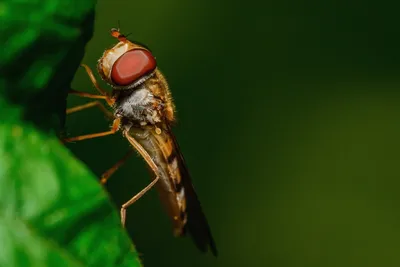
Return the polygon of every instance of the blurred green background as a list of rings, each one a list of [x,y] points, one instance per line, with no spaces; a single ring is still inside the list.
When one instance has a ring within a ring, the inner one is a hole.
[[[180,0],[158,1],[98,0],[94,37],[88,45],[83,62],[94,68],[103,51],[116,43],[109,35],[110,28],[120,25],[122,33],[131,33],[129,38],[146,44],[151,48],[169,82],[177,107],[178,124],[175,132],[187,161],[196,188],[212,229],[220,254],[217,259],[197,251],[189,238],[173,238],[169,220],[162,209],[156,191],[152,191],[128,210],[128,230],[146,266],[400,266],[400,141],[400,78],[398,8],[382,1],[376,6],[360,1],[222,1],[186,1]],[[128,142],[119,135],[69,144],[70,149],[98,175],[114,164],[129,148]],[[107,187],[117,207],[149,183],[149,174],[143,160],[138,157],[132,159],[112,177]],[[67,129],[70,136],[106,130],[110,126],[100,111],[95,109],[68,116]],[[77,90],[95,92],[84,71],[79,69],[72,87]],[[89,101],[70,96],[68,107]]]

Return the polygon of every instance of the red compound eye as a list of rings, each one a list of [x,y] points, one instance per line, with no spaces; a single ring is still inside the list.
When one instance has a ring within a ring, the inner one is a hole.
[[[155,59],[149,51],[141,49],[134,49],[136,50],[131,50],[123,54],[113,65],[111,73],[111,78],[113,82],[117,85],[121,86],[125,86],[131,84],[142,77],[152,72],[156,67],[156,63]]]

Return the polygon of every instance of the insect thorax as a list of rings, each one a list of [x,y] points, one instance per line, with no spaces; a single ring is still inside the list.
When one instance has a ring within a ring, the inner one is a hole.
[[[114,109],[115,107],[115,116],[122,118],[122,122],[130,124],[139,125],[154,124],[161,121],[161,111],[164,105],[160,99],[156,98],[144,84],[136,88],[131,89],[127,90],[114,90],[112,95],[116,98]]]

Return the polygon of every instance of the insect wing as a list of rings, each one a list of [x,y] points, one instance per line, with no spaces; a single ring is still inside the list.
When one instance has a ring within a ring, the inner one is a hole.
[[[196,193],[192,184],[191,179],[182,154],[180,151],[179,146],[169,126],[164,123],[161,133],[156,131],[153,127],[132,127],[125,135],[130,142],[135,147],[134,141],[139,143],[141,147],[145,149],[157,166],[157,173],[154,175],[159,175],[160,179],[156,185],[162,202],[172,220],[174,228],[175,235],[183,236],[188,232],[192,237],[199,250],[206,252],[209,246],[213,254],[217,255],[216,245],[211,234],[210,228],[202,209]]]
[[[175,147],[175,151],[178,159],[178,164],[182,179],[182,184],[185,192],[186,200],[186,204],[187,222],[185,226],[185,230],[190,234],[199,250],[206,252],[209,246],[211,251],[215,257],[218,255],[215,242],[212,236],[210,228],[193,185],[191,181],[190,175],[187,168],[185,161],[175,137],[171,132],[171,137],[173,141]]]

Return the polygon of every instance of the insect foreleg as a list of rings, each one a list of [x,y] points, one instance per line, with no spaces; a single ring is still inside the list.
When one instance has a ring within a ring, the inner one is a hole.
[[[87,73],[95,88],[99,91],[101,95],[108,96],[108,93],[100,87],[90,67],[85,64],[81,64],[82,67],[84,67]]]

